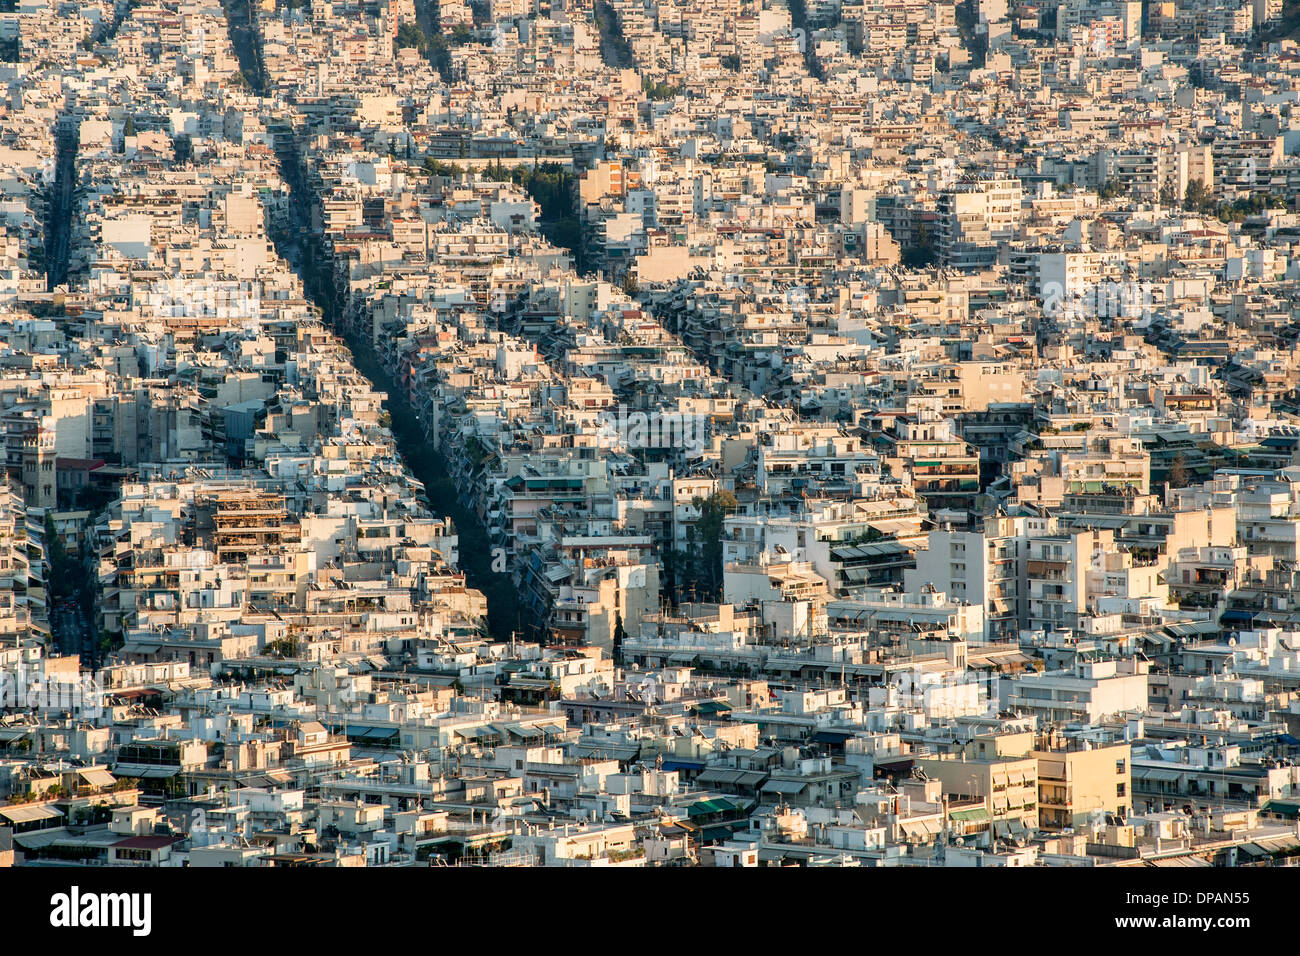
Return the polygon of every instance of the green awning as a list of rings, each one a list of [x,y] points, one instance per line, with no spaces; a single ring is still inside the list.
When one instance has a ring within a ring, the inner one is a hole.
[[[734,825],[724,824],[717,824],[700,828],[698,832],[698,836],[701,841],[714,841],[730,839],[735,833]]]
[[[1280,800],[1274,799],[1264,804],[1260,809],[1264,813],[1291,818],[1300,817],[1300,802],[1289,800]]]
[[[688,817],[698,817],[721,813],[731,812],[738,809],[738,805],[724,798],[715,798],[697,802],[688,807]]]
[[[694,710],[699,714],[708,715],[731,711],[732,707],[728,702],[722,701],[705,701],[695,706]]]
[[[950,816],[952,820],[962,822],[982,822],[990,820],[990,815],[987,809],[982,807],[970,809],[950,812]]]

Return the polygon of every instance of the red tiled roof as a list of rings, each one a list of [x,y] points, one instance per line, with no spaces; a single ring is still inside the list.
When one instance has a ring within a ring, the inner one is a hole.
[[[165,848],[184,839],[183,837],[152,836],[135,836],[126,838],[113,844],[113,848],[145,849],[152,850]]]

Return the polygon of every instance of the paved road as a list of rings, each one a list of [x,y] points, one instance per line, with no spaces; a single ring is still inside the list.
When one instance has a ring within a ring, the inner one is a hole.
[[[66,282],[70,253],[73,200],[76,184],[75,161],[77,142],[77,132],[60,132],[58,139],[58,154],[52,204],[49,215],[49,239],[46,250],[47,262],[47,291],[51,291],[58,286]]]
[[[85,618],[79,605],[75,604],[67,605],[59,602],[51,609],[49,615],[50,624],[59,650],[64,654],[78,654],[84,667],[93,668],[95,661],[94,635]]]

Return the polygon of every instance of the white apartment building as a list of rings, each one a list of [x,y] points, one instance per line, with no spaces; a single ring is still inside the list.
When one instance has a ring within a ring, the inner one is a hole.
[[[959,599],[984,608],[986,641],[1015,640],[1025,624],[1027,609],[1025,579],[1025,559],[1028,553],[1028,519],[1023,517],[989,516],[982,531],[933,530],[929,534],[928,546],[916,552],[917,568],[904,572],[904,589],[915,593],[927,582]]]
[[[1020,180],[1013,177],[983,177],[963,180],[940,193],[938,205],[939,218],[938,251],[941,264],[951,268],[972,269],[990,265],[997,260],[998,243],[1011,238],[1021,218],[1022,190]]]
[[[1094,724],[1108,717],[1148,709],[1148,662],[1143,660],[1080,662],[1073,671],[1058,671],[1018,675],[1009,680],[1009,687],[1004,695],[1003,706],[1025,715],[1033,715],[1048,723],[1082,722]]]

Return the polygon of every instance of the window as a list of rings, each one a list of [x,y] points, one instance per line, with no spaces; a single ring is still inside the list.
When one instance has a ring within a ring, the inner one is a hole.
[[[1126,796],[1126,785],[1122,783],[1116,785],[1116,796],[1121,798]]]
[[[1117,760],[1115,769],[1117,774],[1123,774],[1126,768],[1126,764],[1125,760]]]

